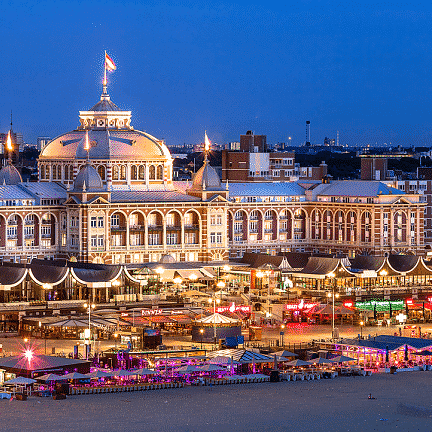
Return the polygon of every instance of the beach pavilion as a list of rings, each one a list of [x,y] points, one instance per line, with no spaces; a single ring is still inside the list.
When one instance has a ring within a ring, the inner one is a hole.
[[[0,382],[3,382],[6,374],[12,374],[29,378],[34,378],[49,373],[55,373],[61,375],[68,372],[77,371],[81,373],[89,373],[91,362],[80,359],[72,359],[60,357],[26,353],[25,355],[6,357],[0,358]]]
[[[366,367],[375,367],[382,364],[395,365],[411,362],[413,363],[423,361],[423,359],[419,359],[420,352],[426,350],[431,350],[432,346],[432,340],[426,339],[404,337],[387,335],[382,335],[365,339],[342,339],[333,345],[333,348],[342,354],[355,359]]]

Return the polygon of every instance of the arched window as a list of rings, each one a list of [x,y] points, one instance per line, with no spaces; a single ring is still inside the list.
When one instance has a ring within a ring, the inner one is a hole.
[[[163,167],[159,165],[157,168],[157,178],[158,180],[162,180],[163,178]]]
[[[64,172],[65,174],[64,179],[67,180],[69,179],[69,167],[67,164],[64,168]]]
[[[45,167],[46,166],[42,165],[40,167],[40,179],[42,179],[42,181],[45,177]]]
[[[114,180],[118,180],[119,178],[119,167],[116,165],[114,165],[112,169],[112,179]]]
[[[155,176],[156,172],[154,171],[156,171],[154,166],[152,164],[149,169],[149,179],[151,180],[155,180],[156,177]]]
[[[73,173],[74,169],[72,165],[69,168],[69,180],[73,180],[74,178],[74,171]]]
[[[138,178],[138,173],[137,166],[133,165],[131,167],[131,179],[133,180],[137,180]]]
[[[141,180],[145,180],[145,168],[142,164],[140,167],[139,165],[139,179]]]
[[[58,165],[57,168],[57,176],[58,180],[61,180],[61,165]]]
[[[52,166],[53,172],[53,180],[56,180],[57,178],[57,174],[56,165],[54,165]]]
[[[120,179],[122,180],[126,180],[126,166],[122,165],[121,168],[120,175]]]
[[[51,166],[47,165],[45,171],[45,178],[49,180],[50,178],[50,167]]]
[[[114,227],[118,227],[120,223],[120,218],[118,212],[117,214],[113,214],[111,217],[111,226]]]
[[[105,167],[102,165],[101,164],[98,168],[98,173],[102,180],[104,181],[105,179]]]

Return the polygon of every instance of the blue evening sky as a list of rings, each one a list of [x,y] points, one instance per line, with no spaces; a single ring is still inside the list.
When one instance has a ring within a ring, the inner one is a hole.
[[[284,141],[291,135],[293,144],[301,144],[305,139],[305,120],[311,120],[311,142],[322,142],[325,136],[333,138],[340,130],[340,142],[345,144],[388,143],[406,145],[432,145],[431,74],[432,33],[431,29],[432,7],[431,2],[373,1],[336,2],[326,1],[201,1],[37,1],[19,2],[4,0],[0,3],[0,49],[2,65],[0,69],[0,133],[8,130],[10,108],[14,113],[14,130],[23,132],[25,142],[34,143],[37,136],[55,136],[73,129],[78,125],[78,111],[89,109],[99,99],[103,72],[103,55],[105,48],[118,65],[118,70],[109,75],[109,92],[113,101],[123,109],[132,110],[134,127],[148,132],[170,144],[202,142],[205,128],[211,140],[218,142],[237,141],[241,133],[251,130],[258,134],[266,134],[270,143]]]

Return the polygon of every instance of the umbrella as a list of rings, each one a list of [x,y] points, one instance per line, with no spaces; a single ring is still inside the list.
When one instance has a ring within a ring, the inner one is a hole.
[[[113,371],[112,376],[121,377],[123,377],[135,375],[137,374],[133,371],[129,371],[120,369],[120,370]]]
[[[225,370],[225,368],[224,366],[220,366],[213,364],[206,364],[198,368],[202,371],[208,372],[219,371]]]
[[[312,364],[313,363],[299,359],[295,359],[297,360],[293,360],[287,363],[285,363],[289,366],[311,366]]]
[[[241,363],[232,359],[232,358],[225,356],[218,356],[209,360],[209,363],[214,364],[224,364],[239,365],[243,363]]]
[[[416,353],[416,355],[427,356],[428,356],[432,355],[432,351],[427,350],[423,350],[423,351]]]
[[[37,380],[45,381],[46,382],[59,381],[64,380],[64,377],[56,374],[47,374],[37,377]]]
[[[109,373],[104,371],[98,370],[94,370],[96,371],[86,374],[87,377],[92,378],[98,378],[109,377],[113,376],[113,373]]]
[[[74,372],[67,374],[63,376],[63,379],[74,380],[82,379],[86,379],[90,378],[86,375],[77,372]]]
[[[162,372],[144,368],[140,368],[142,369],[139,369],[131,371],[132,372],[136,375],[142,375],[140,376],[147,375],[154,375],[159,374]]]
[[[288,362],[291,360],[283,356],[281,356],[274,354],[277,360],[277,362]]]
[[[193,365],[185,365],[187,366],[183,366],[177,369],[177,372],[181,374],[190,374],[203,371],[199,368]]]
[[[25,385],[29,385],[34,383],[37,381],[35,380],[30,378],[20,377],[16,377],[16,378],[9,380],[3,383],[6,384]]]
[[[318,358],[314,358],[309,361],[315,364],[332,364],[333,362],[332,360],[328,360],[324,358],[320,357]]]
[[[284,350],[283,351],[279,351],[272,354],[276,354],[277,356],[284,357],[298,357],[298,354],[288,351]]]
[[[341,355],[330,359],[332,363],[342,363],[351,361],[355,361],[356,359]]]

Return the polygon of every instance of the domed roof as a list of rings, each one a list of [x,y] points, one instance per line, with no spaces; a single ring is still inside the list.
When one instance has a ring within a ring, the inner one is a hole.
[[[176,260],[173,256],[169,254],[166,254],[162,256],[159,262],[162,263],[166,263],[164,264],[171,263],[175,263],[176,261]]]
[[[88,162],[83,166],[74,181],[74,186],[73,191],[99,191],[103,190],[103,185],[102,180],[96,169]]]
[[[110,130],[106,129],[98,130],[90,129],[92,130],[76,130],[62,135],[54,139],[45,146],[40,155],[40,160],[49,159],[66,159],[70,160],[87,158],[87,152],[85,149],[85,136],[88,131],[90,145],[89,154],[89,159],[106,160],[114,159],[127,160],[157,158],[171,158],[169,150],[163,142],[152,136],[144,132],[133,130]]]
[[[191,189],[194,190],[222,190],[220,179],[215,169],[209,164],[207,159],[205,159],[204,164],[197,172],[194,177]]]
[[[121,111],[119,107],[110,100],[102,99],[97,104],[92,107],[90,111],[95,111],[99,112],[108,111]]]
[[[13,166],[10,160],[9,163],[1,168],[0,173],[0,185],[15,185],[22,182],[22,178],[19,172],[14,165]]]

